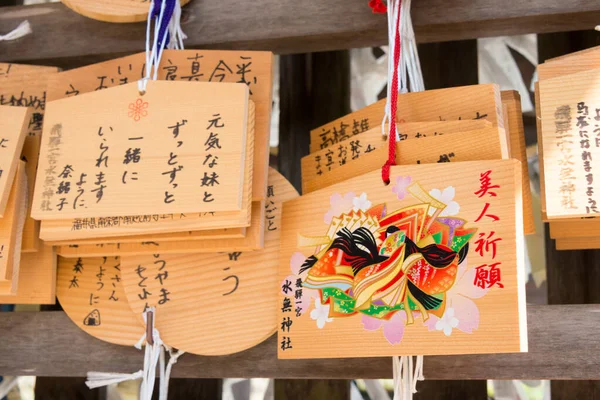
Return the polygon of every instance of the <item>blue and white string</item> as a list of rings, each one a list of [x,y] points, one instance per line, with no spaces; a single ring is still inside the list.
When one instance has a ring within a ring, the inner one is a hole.
[[[184,49],[183,40],[187,37],[182,30],[180,21],[182,12],[179,0],[160,0],[156,1],[152,1],[149,9],[146,33],[146,76],[138,81],[138,88],[141,94],[145,94],[148,80],[156,80],[158,75],[158,68],[165,47],[169,49]]]

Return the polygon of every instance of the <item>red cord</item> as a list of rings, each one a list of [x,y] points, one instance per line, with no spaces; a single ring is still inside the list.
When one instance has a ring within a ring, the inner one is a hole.
[[[382,0],[371,0],[369,1],[369,5],[371,8],[373,13],[385,13],[387,12],[387,8],[385,4],[384,4]]]
[[[396,164],[396,119],[397,111],[398,89],[398,67],[401,49],[400,35],[399,31],[400,27],[401,0],[398,5],[398,16],[395,37],[395,44],[393,57],[394,67],[392,76],[391,89],[390,95],[392,96],[391,101],[390,119],[389,123],[390,125],[388,139],[389,148],[388,159],[382,168],[382,180],[386,185],[390,183],[390,167]]]

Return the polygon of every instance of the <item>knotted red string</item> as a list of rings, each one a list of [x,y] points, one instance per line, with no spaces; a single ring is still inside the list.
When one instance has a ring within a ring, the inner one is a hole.
[[[385,4],[384,4],[382,0],[369,0],[369,5],[374,13],[385,13],[387,12],[387,8]]]
[[[386,185],[390,183],[390,167],[396,164],[396,122],[399,78],[398,71],[398,66],[401,52],[400,29],[401,0],[398,5],[398,15],[394,42],[395,42],[393,58],[394,67],[392,75],[390,96],[392,96],[391,101],[388,142],[389,148],[388,159],[382,168],[382,180]]]

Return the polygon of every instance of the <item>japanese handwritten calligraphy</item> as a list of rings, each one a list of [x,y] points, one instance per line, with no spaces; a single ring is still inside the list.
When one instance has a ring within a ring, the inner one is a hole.
[[[241,211],[245,182],[252,180],[245,170],[246,138],[248,127],[248,90],[245,85],[171,82],[151,81],[143,100],[149,104],[147,116],[138,120],[128,117],[130,103],[141,97],[135,83],[49,103],[46,124],[48,134],[42,144],[40,164],[31,215],[38,219],[55,219],[136,215],[142,213]],[[197,175],[203,168],[202,162],[208,153],[202,145],[206,139],[190,132],[199,132],[216,113],[226,122],[219,132],[220,145],[219,154],[222,165],[227,165],[228,177],[209,187],[214,201],[208,203],[204,202],[206,189]],[[77,191],[70,189],[75,186],[79,187]],[[56,171],[49,168],[56,165]]]
[[[159,252],[163,254],[206,253],[234,251],[247,251],[261,249],[264,245],[264,235],[263,228],[264,224],[260,222],[265,216],[267,209],[263,202],[252,202],[251,222],[249,227],[245,229],[245,234],[235,238],[226,237],[222,238],[216,237],[211,238],[206,236],[204,231],[191,231],[158,235],[138,235],[138,237],[131,237],[121,242],[119,238],[108,238],[104,240],[99,240],[68,243],[58,243],[58,254],[64,257],[93,257],[101,255],[147,255]],[[271,216],[279,211],[277,207],[273,206]]]
[[[503,128],[502,109],[498,85],[476,85],[403,94],[398,95],[399,122],[443,121],[462,120],[478,120],[482,119],[490,122],[493,126]],[[311,139],[310,150],[312,154],[321,149],[332,146],[348,138],[381,125],[385,112],[385,98],[375,103],[353,113],[347,115],[311,131]]]
[[[248,86],[250,98],[256,105],[256,115],[254,140],[256,144],[254,147],[252,193],[253,202],[264,200],[267,174],[270,124],[270,115],[272,104],[272,82],[273,54],[268,52],[195,50],[165,50],[158,69],[158,79],[171,81],[229,83],[242,83]],[[51,101],[83,94],[133,82],[144,76],[145,56],[143,52],[133,55],[63,72],[49,82],[47,100]]]
[[[40,236],[43,240],[61,245],[66,243],[55,243],[62,241],[77,241],[81,243],[89,239],[96,240],[92,243],[98,243],[98,239],[108,238],[105,243],[143,242],[156,240],[185,239],[186,232],[195,237],[214,238],[224,237],[213,231],[225,227],[235,230],[239,233],[251,224],[252,203],[250,191],[253,185],[249,178],[253,165],[253,157],[245,157],[245,168],[246,174],[242,204],[242,210],[234,212],[218,212],[208,211],[197,213],[182,213],[152,214],[128,216],[77,218],[70,220],[44,220],[41,225]],[[246,143],[246,153],[251,154],[253,146],[253,137],[248,137]],[[248,121],[248,129],[251,130],[252,121]],[[131,239],[120,240],[124,237]],[[142,229],[144,234],[139,234]],[[241,233],[239,237],[245,236]]]
[[[505,287],[501,282],[501,261],[496,261],[498,242],[503,240],[497,236],[495,229],[488,232],[479,232],[477,240],[475,242],[476,247],[474,251],[484,258],[484,253],[489,254],[494,262],[480,265],[475,268],[476,272],[473,284],[483,289],[488,289],[496,285],[501,288]],[[488,170],[480,174],[480,187],[474,194],[479,198],[487,199],[488,197],[497,198],[497,193],[500,186],[492,183],[492,170]],[[500,217],[491,210],[490,211],[491,202],[486,201],[481,212],[475,221],[478,222],[483,218],[487,218],[494,222],[500,221]]]
[[[59,258],[58,273],[56,285],[58,299],[70,319],[82,329],[93,336],[105,341],[112,343],[131,346],[137,342],[144,331],[144,326],[137,316],[130,309],[123,289],[121,260],[117,257],[97,257],[95,258],[77,258],[71,259]]]
[[[591,217],[598,213],[598,186],[594,176],[594,158],[600,157],[600,99],[595,90],[590,90],[590,82],[594,82],[600,72],[593,70],[580,72],[566,77],[559,76],[540,81],[539,86],[541,121],[541,134],[543,154],[542,160],[544,197],[547,217],[551,219],[569,217]]]
[[[258,344],[274,333],[279,325],[275,312],[277,293],[272,290],[279,260],[277,256],[281,237],[280,229],[270,230],[266,223],[261,225],[264,232],[264,248],[256,251],[227,251],[220,253],[194,254],[159,254],[139,256],[125,256],[121,257],[125,293],[135,313],[153,304],[157,309],[155,324],[165,342],[187,352],[205,355],[221,355],[239,351]],[[280,228],[282,202],[298,197],[297,191],[279,174],[270,168],[268,183],[271,191],[273,225]],[[168,288],[168,300],[160,303],[161,298],[156,295],[162,288]],[[202,335],[194,334],[193,326],[204,326]],[[169,275],[160,279],[152,279],[167,270]],[[139,297],[143,292],[140,283],[149,294]],[[143,267],[142,278],[138,274],[139,266]]]
[[[22,252],[28,252],[39,251],[39,222],[30,217],[31,208],[41,140],[43,116],[46,100],[46,87],[48,78],[58,72],[58,68],[13,64],[0,64],[0,79],[0,99],[4,99],[7,105],[18,106],[28,105],[16,99],[24,98],[31,99],[25,103],[35,104],[29,122],[21,156],[27,163],[26,171],[28,179],[28,214],[25,224],[22,242]]]
[[[488,127],[484,129],[453,132],[451,129],[442,135],[433,135],[419,138],[410,137],[397,143],[396,161],[398,165],[455,162],[459,161],[492,160],[508,158],[508,147],[505,133],[502,128]],[[388,157],[387,142],[382,141],[380,134],[374,143],[358,139],[363,135],[371,134],[370,132],[355,136],[353,140],[359,140],[365,145],[370,144],[377,148],[371,152],[366,152],[359,154],[359,159],[347,161],[344,166],[332,161],[330,165],[324,164],[320,170],[315,158],[320,157],[327,159],[328,148],[302,158],[302,176],[303,192],[311,192],[348,178],[380,168]],[[378,135],[375,129],[372,135]]]

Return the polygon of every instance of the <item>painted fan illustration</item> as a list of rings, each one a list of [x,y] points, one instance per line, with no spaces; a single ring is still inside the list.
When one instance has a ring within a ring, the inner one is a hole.
[[[432,314],[441,319],[446,309],[446,294],[456,283],[460,264],[465,260],[469,251],[469,241],[477,231],[477,228],[467,228],[465,219],[443,216],[447,205],[431,196],[419,184],[415,183],[405,189],[420,202],[388,213],[386,203],[362,209],[354,210],[332,217],[326,236],[320,237],[299,236],[299,247],[316,247],[316,252],[305,260],[299,271],[303,288],[317,290],[319,294],[314,306],[329,305],[328,318],[341,318],[359,314],[385,321],[401,311],[406,324],[412,324],[420,314],[425,322]]]

